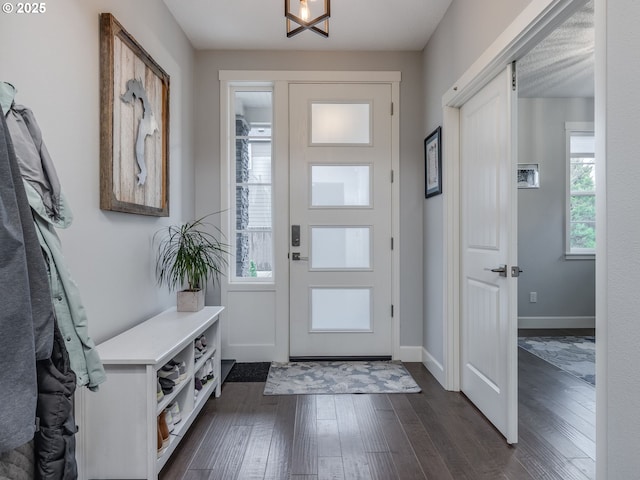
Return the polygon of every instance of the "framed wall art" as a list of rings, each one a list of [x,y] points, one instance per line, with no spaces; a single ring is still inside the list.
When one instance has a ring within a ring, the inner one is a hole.
[[[100,21],[100,209],[156,216],[169,216],[169,107],[170,77],[134,39],[110,13],[101,13]]]
[[[539,177],[539,164],[518,164],[517,169],[517,185],[519,189],[540,188]]]
[[[442,193],[442,159],[441,136],[441,126],[424,139],[425,169],[425,197],[428,198]]]

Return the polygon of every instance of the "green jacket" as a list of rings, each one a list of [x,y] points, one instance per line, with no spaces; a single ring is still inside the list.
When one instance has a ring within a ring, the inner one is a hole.
[[[94,343],[88,335],[88,323],[87,314],[81,300],[79,291],[66,265],[56,228],[66,228],[72,223],[72,215],[62,191],[53,162],[45,146],[40,129],[31,110],[21,105],[17,105],[14,100],[17,92],[14,86],[6,82],[0,82],[0,107],[6,118],[15,153],[27,195],[27,199],[32,211],[37,234],[47,264],[51,294],[56,318],[70,358],[70,365],[76,375],[78,387],[87,385],[92,390],[107,379]]]
[[[86,386],[93,390],[101,383],[106,380],[104,369],[97,352],[93,340],[89,337],[87,313],[81,300],[79,289],[73,280],[65,263],[60,241],[54,228],[66,228],[72,223],[72,216],[64,195],[60,196],[61,200],[59,204],[60,209],[58,218],[54,220],[47,213],[42,198],[38,193],[28,182],[24,181],[25,188],[28,200],[34,215],[37,234],[47,262],[53,304],[59,328],[69,354],[71,367],[77,377],[77,386]]]

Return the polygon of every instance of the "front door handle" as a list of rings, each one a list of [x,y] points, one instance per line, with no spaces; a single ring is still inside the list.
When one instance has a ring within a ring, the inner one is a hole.
[[[308,257],[301,257],[299,252],[292,252],[292,257],[290,258],[294,261],[308,261]]]
[[[491,269],[492,272],[499,273],[499,276],[503,277],[507,277],[507,265],[502,265],[502,266],[497,268]]]

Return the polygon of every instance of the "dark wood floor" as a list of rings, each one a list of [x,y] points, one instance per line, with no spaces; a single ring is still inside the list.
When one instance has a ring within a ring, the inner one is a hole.
[[[284,480],[365,479],[429,479],[436,480],[487,479],[539,479],[582,480],[595,478],[595,389],[519,348],[519,443],[512,448],[462,394],[444,391],[422,364],[405,364],[423,390],[421,394],[262,396],[264,383],[226,383],[220,399],[210,399],[161,474],[161,480],[264,479]]]

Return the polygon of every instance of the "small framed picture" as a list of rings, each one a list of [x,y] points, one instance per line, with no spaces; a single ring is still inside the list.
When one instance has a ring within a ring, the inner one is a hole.
[[[523,189],[539,188],[539,164],[518,164],[517,171],[517,184],[518,188]]]
[[[442,193],[442,159],[441,136],[441,126],[424,139],[425,167],[425,199]]]

